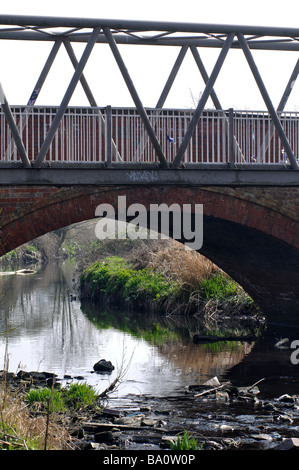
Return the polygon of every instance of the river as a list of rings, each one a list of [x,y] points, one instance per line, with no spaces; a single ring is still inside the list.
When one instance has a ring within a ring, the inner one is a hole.
[[[80,302],[75,287],[75,266],[69,263],[60,265],[47,265],[33,274],[2,275],[0,280],[2,296],[0,308],[0,357],[4,368],[5,349],[7,344],[10,371],[16,372],[21,369],[29,371],[53,371],[61,380],[66,375],[77,377],[92,385],[100,392],[106,389],[117,375],[121,375],[120,385],[114,393],[114,397],[122,398],[129,394],[156,396],[169,396],[191,384],[201,384],[215,375],[221,380],[231,380],[238,385],[249,385],[263,378],[267,378],[260,387],[262,393],[274,397],[282,393],[298,393],[299,366],[290,361],[291,349],[277,349],[274,344],[281,338],[299,339],[299,331],[295,328],[285,329],[281,326],[269,325],[260,339],[254,343],[236,342],[194,345],[192,338],[200,326],[191,319],[172,317],[153,318],[147,313],[140,314],[120,311],[119,309],[109,310]],[[93,365],[100,359],[110,360],[115,367],[111,374],[93,373]]]
[[[299,339],[299,328],[270,324],[259,332],[260,336],[255,342],[223,341],[207,344],[194,344],[193,334],[204,334],[206,328],[195,319],[176,316],[152,316],[147,312],[139,313],[105,308],[81,302],[78,295],[76,266],[70,263],[45,265],[32,274],[1,273],[0,280],[1,293],[0,310],[0,368],[7,367],[10,372],[27,371],[54,372],[63,385],[76,381],[85,381],[101,393],[120,375],[120,385],[111,392],[105,406],[130,411],[149,404],[152,418],[166,424],[169,433],[187,429],[200,439],[205,439],[206,445],[230,447],[262,449],[277,445],[283,437],[297,437],[299,432],[299,412],[298,399],[292,408],[283,408],[278,412],[267,410],[263,404],[270,402],[277,404],[276,398],[284,394],[299,395],[299,366],[291,361],[292,348],[275,348],[277,341],[288,337],[290,341]],[[234,385],[247,387],[261,380],[258,386],[260,390],[258,403],[239,400],[220,403],[214,399],[192,399],[187,387],[201,384],[216,376],[221,383],[229,380]],[[160,444],[143,428],[140,434],[123,436],[123,444],[127,450],[159,449]],[[92,366],[101,359],[111,361],[115,368],[110,374],[95,373]],[[212,323],[212,333],[221,331],[221,326]],[[286,412],[291,414],[290,420],[280,419]]]

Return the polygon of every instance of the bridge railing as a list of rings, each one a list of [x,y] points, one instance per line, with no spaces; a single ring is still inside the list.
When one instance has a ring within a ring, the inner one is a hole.
[[[71,107],[66,110],[46,155],[46,162],[68,163],[72,162],[113,164],[118,162],[135,163],[158,162],[155,150],[138,113],[134,108],[113,108]],[[284,151],[279,138],[268,113],[261,111],[239,111],[207,110],[202,113],[183,159],[184,164],[200,163],[219,164],[265,163],[278,164],[285,161]],[[175,157],[195,111],[186,109],[179,110],[169,109],[146,109],[150,121],[167,161],[172,162]],[[30,162],[36,159],[57,112],[56,107],[20,107],[16,106],[11,108]],[[3,111],[0,111],[0,162],[16,162],[21,160]],[[299,116],[297,112],[280,113],[281,123],[297,161],[299,153]]]

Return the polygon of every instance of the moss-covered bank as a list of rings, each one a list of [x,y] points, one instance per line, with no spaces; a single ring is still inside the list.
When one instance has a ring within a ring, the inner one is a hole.
[[[83,271],[80,280],[81,298],[94,301],[120,305],[124,307],[163,313],[209,313],[217,311],[234,313],[251,314],[256,313],[257,309],[252,300],[237,283],[220,270],[204,274],[197,282],[195,288],[193,283],[188,285],[179,278],[171,277],[150,266],[137,270],[133,263],[118,256],[112,256],[95,263]]]

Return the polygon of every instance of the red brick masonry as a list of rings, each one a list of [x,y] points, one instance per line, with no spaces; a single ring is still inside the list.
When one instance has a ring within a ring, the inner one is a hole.
[[[235,278],[261,305],[266,311],[299,312],[299,187],[238,187],[234,188],[154,186],[149,187],[143,186],[99,187],[76,186],[70,187],[34,186],[0,187],[0,256],[22,244],[48,232],[76,222],[94,218],[96,207],[102,203],[109,203],[117,207],[117,199],[119,195],[126,195],[128,206],[134,203],[143,204],[147,209],[152,203],[181,204],[203,204],[204,220],[204,242],[201,252],[210,258]]]

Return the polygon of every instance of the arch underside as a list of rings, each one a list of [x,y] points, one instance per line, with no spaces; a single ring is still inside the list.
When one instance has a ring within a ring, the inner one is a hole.
[[[210,207],[204,205],[203,224],[203,244],[199,251],[235,279],[257,303],[269,320],[277,321],[283,323],[298,317],[299,309],[299,250],[285,241],[263,231],[249,227],[239,222],[221,218],[218,214],[214,216]],[[78,222],[95,218],[95,208],[102,202],[108,202],[115,205],[116,199],[120,193],[120,189],[115,189],[113,193],[110,188],[108,198],[107,192],[93,191],[89,194],[76,194],[75,197],[53,203],[49,201],[48,205],[31,211],[26,211],[13,221],[2,227],[2,238],[1,255],[24,243],[53,230]],[[140,201],[147,204],[155,202],[161,204],[161,199],[167,203],[166,193],[149,197],[152,191],[140,197]],[[136,201],[138,197],[135,187],[133,200],[131,191],[127,189],[128,204]],[[183,238],[179,239],[175,237],[178,241],[185,242]],[[246,208],[250,212],[250,202]],[[182,199],[179,203],[187,203]]]

